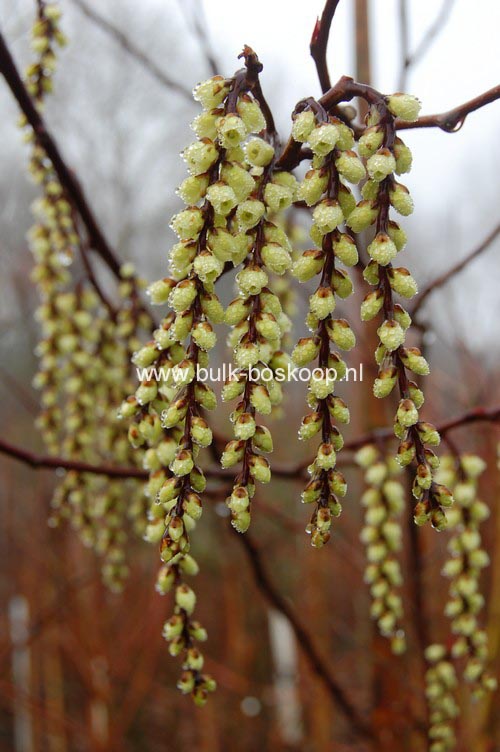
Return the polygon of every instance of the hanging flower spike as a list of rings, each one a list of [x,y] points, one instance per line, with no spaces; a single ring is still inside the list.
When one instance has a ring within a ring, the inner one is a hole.
[[[427,647],[425,651],[425,657],[429,665],[426,674],[426,696],[430,714],[430,721],[428,734],[430,742],[429,752],[450,752],[456,748],[456,737],[454,728],[455,720],[459,714],[459,708],[456,697],[458,685],[457,675],[449,653],[443,645],[434,644]]]
[[[443,457],[437,480],[444,481],[453,488],[455,504],[449,515],[449,523],[453,530],[453,535],[448,545],[450,556],[443,569],[443,574],[450,579],[449,599],[444,610],[451,621],[452,632],[456,637],[451,650],[453,658],[466,660],[463,676],[465,681],[472,685],[474,695],[479,698],[487,691],[496,690],[496,679],[487,672],[488,648],[487,632],[478,624],[478,616],[484,605],[484,598],[479,589],[481,573],[489,564],[489,556],[482,546],[480,526],[489,516],[489,510],[486,504],[478,498],[478,479],[487,466],[479,456],[464,453],[457,460],[449,456]]]
[[[458,682],[455,663],[460,662],[463,666],[463,680],[470,684],[475,698],[481,698],[487,691],[495,691],[497,684],[496,679],[487,672],[488,648],[487,633],[478,624],[478,615],[484,604],[484,599],[479,590],[480,573],[489,563],[489,558],[481,543],[480,524],[489,517],[488,507],[477,496],[478,478],[487,466],[479,456],[464,454],[458,457],[447,455],[442,457],[435,483],[444,483],[453,489],[455,504],[448,514],[449,526],[453,533],[448,545],[450,556],[443,568],[443,574],[450,579],[449,599],[445,607],[445,613],[451,621],[451,629],[454,636],[450,649],[438,644],[429,646],[424,654],[430,666],[426,674],[427,684],[426,692],[430,716],[430,752],[446,752],[455,748],[456,738],[454,725],[459,712],[457,696]]]
[[[365,582],[369,585],[372,598],[371,616],[376,621],[381,634],[390,639],[392,651],[398,655],[406,650],[405,634],[402,626],[403,610],[402,599],[399,591],[403,583],[400,563],[396,557],[401,548],[402,538],[402,531],[399,519],[405,507],[405,489],[397,479],[402,470],[393,458],[384,458],[374,445],[366,445],[355,454],[355,461],[365,472],[366,489],[361,500],[365,510],[365,524],[360,534],[361,541],[365,544],[368,563],[365,572]]]
[[[213,326],[223,320],[224,312],[213,287],[228,261],[237,266],[246,258],[251,240],[246,231],[257,226],[265,210],[264,202],[252,196],[259,175],[269,156],[269,143],[257,138],[246,141],[253,129],[263,130],[265,122],[257,103],[247,90],[252,87],[240,73],[232,80],[217,76],[196,86],[194,96],[205,108],[191,126],[199,138],[182,152],[191,175],[180,185],[178,193],[188,206],[173,217],[171,226],[180,239],[170,253],[171,277],[154,282],[149,289],[151,303],[160,305],[168,302],[171,310],[154,333],[154,339],[134,354],[133,362],[145,375],[134,395],[122,405],[122,415],[135,418],[128,433],[134,447],[147,447],[145,457],[150,474],[147,493],[151,500],[146,537],[152,542],[159,542],[163,565],[158,578],[158,589],[162,594],[175,587],[175,614],[165,625],[164,636],[169,642],[171,655],[184,654],[184,671],[178,687],[201,705],[215,686],[213,679],[202,672],[203,656],[193,643],[206,638],[206,632],[192,618],[195,602],[194,592],[182,581],[185,575],[197,574],[198,566],[190,554],[190,535],[202,512],[201,494],[206,486],[203,470],[196,464],[200,449],[212,444],[212,433],[203,413],[216,405],[215,393],[200,379],[200,370],[208,367],[210,351],[217,341]],[[246,163],[245,152],[252,155],[252,173]],[[249,286],[256,284],[251,275],[246,277]],[[265,434],[261,442],[267,446],[268,440]]]
[[[403,467],[415,463],[416,471],[412,490],[417,502],[414,515],[415,522],[420,525],[429,520],[438,531],[447,526],[444,509],[452,505],[453,499],[448,489],[435,483],[433,475],[440,462],[429,447],[439,445],[440,437],[434,426],[420,420],[419,412],[424,400],[423,392],[408,377],[408,370],[421,377],[429,373],[429,366],[417,348],[405,347],[406,333],[411,324],[410,314],[394,298],[395,294],[405,298],[412,298],[417,292],[416,282],[405,267],[393,267],[392,262],[407,242],[405,232],[389,217],[391,207],[405,217],[413,211],[413,203],[406,187],[396,181],[395,175],[407,172],[411,167],[411,152],[395,134],[395,117],[412,120],[418,116],[420,102],[410,95],[398,94],[387,97],[372,94],[367,129],[360,139],[358,146],[360,155],[366,158],[366,166],[369,177],[362,190],[363,199],[348,217],[347,223],[354,232],[360,232],[375,223],[375,237],[367,248],[371,261],[363,272],[365,280],[376,289],[366,296],[361,306],[361,319],[367,322],[383,312],[383,323],[378,327],[379,344],[375,356],[380,369],[372,390],[377,398],[389,396],[397,382],[401,396],[395,418],[394,433],[401,440],[397,458]]]
[[[42,410],[36,423],[50,453],[97,464],[109,461],[134,465],[138,455],[132,456],[122,428],[116,421],[116,408],[128,392],[130,376],[130,350],[125,343],[139,328],[150,325],[126,300],[116,316],[103,304],[86,279],[74,285],[70,267],[76,252],[84,254],[74,211],[51,163],[24,116],[19,124],[25,131],[25,140],[31,144],[30,174],[43,193],[32,205],[36,223],[29,233],[29,243],[36,263],[32,273],[41,301],[36,316],[41,328],[41,338],[37,347],[39,368],[33,384],[40,390]],[[138,531],[144,524],[144,510],[141,498],[141,483],[134,480],[127,481],[128,499],[125,503],[122,482],[93,475],[70,471],[58,483],[51,502],[52,510],[49,524],[56,526],[67,519],[85,543],[103,557],[102,572],[106,586],[115,591],[121,590],[128,571],[125,559],[128,522]],[[26,85],[38,110],[43,110],[45,97],[52,89],[57,47],[62,47],[66,41],[59,27],[60,12],[56,4],[40,1],[32,36],[32,48],[37,58],[26,71]],[[133,316],[128,333],[120,333],[117,325],[121,316]]]
[[[358,255],[355,243],[351,236],[340,229],[355,207],[355,200],[346,182],[357,183],[364,177],[365,170],[361,161],[351,149],[354,144],[354,137],[350,128],[335,118],[329,117],[317,103],[314,111],[307,109],[295,115],[292,131],[293,139],[310,145],[313,153],[312,169],[307,172],[299,190],[299,196],[309,206],[313,206],[313,223],[310,236],[319,248],[306,251],[294,264],[292,272],[301,283],[321,273],[319,286],[310,298],[307,324],[313,335],[299,340],[292,354],[296,366],[304,366],[318,360],[309,383],[308,405],[313,410],[303,418],[299,436],[303,441],[321,433],[321,441],[314,460],[308,469],[312,477],[302,495],[303,502],[316,505],[306,531],[311,534],[312,546],[320,547],[329,540],[332,518],[341,514],[341,504],[338,497],[344,497],[347,488],[344,476],[336,468],[336,455],[343,447],[343,437],[334,423],[349,423],[349,411],[342,399],[335,394],[335,381],[343,378],[346,372],[346,365],[338,352],[332,350],[332,345],[342,350],[351,350],[355,344],[354,333],[345,319],[334,317],[336,298],[347,298],[352,292],[352,284],[347,274],[335,265],[339,261],[347,267],[357,264]]]
[[[269,287],[269,273],[283,275],[291,266],[291,248],[286,232],[271,220],[278,218],[293,202],[296,192],[296,179],[289,173],[275,170],[274,134],[266,133],[261,137],[254,137],[247,141],[244,148],[245,159],[242,165],[253,182],[252,192],[237,207],[232,225],[237,248],[245,248],[243,267],[236,277],[240,296],[231,302],[225,314],[225,322],[233,328],[227,342],[234,351],[234,359],[237,367],[235,377],[227,381],[221,394],[224,401],[240,398],[231,416],[235,438],[225,446],[221,461],[223,467],[232,467],[241,463],[241,470],[235,477],[232,492],[226,502],[231,512],[231,523],[238,532],[245,533],[251,522],[251,500],[255,491],[255,482],[268,483],[271,478],[270,464],[263,454],[273,451],[272,437],[268,428],[258,422],[258,415],[268,415],[282,400],[281,384],[288,369],[289,359],[280,349],[282,337],[290,328],[289,319],[283,311],[279,298]],[[258,102],[254,99],[252,113],[259,126],[265,124]],[[250,107],[248,96],[238,101],[237,108]]]

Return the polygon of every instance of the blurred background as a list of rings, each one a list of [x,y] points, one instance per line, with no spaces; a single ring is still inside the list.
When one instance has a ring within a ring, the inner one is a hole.
[[[101,584],[99,564],[69,529],[52,530],[46,525],[55,478],[49,471],[33,471],[0,456],[1,637],[0,642],[0,749],[8,751],[133,750],[365,750],[303,656],[287,621],[262,596],[242,551],[229,530],[223,499],[211,505],[198,529],[197,554],[203,569],[197,583],[200,617],[209,630],[208,666],[221,688],[204,709],[196,709],[174,689],[179,665],[169,657],[160,631],[169,607],[154,591],[157,551],[138,540],[129,540],[130,577],[123,595],[110,595]],[[323,2],[218,0],[62,0],[63,28],[70,41],[62,54],[45,117],[66,158],[82,182],[99,222],[123,261],[130,260],[148,281],[166,274],[167,254],[174,237],[167,225],[180,204],[174,192],[185,173],[179,153],[193,137],[188,124],[198,111],[189,94],[193,86],[216,70],[232,76],[243,44],[252,45],[265,65],[261,81],[283,139],[289,134],[291,110],[299,99],[320,93],[308,43]],[[416,719],[422,714],[421,654],[415,633],[415,609],[423,610],[432,639],[444,639],[447,630],[441,614],[446,588],[439,575],[446,548],[446,536],[419,529],[423,605],[415,593],[408,530],[404,556],[410,652],[394,660],[368,618],[369,598],[363,584],[364,554],[359,542],[361,477],[348,470],[350,491],[331,543],[320,552],[312,550],[303,531],[308,513],[300,504],[300,484],[278,479],[260,497],[252,529],[271,579],[313,634],[321,655],[358,708],[386,730],[385,750],[426,749]],[[455,1],[342,0],[335,16],[328,53],[332,81],[347,73],[388,93],[404,89],[420,97],[424,114],[445,111],[497,84],[500,7],[494,0]],[[422,288],[474,249],[498,224],[500,150],[498,144],[500,108],[497,102],[471,115],[456,135],[430,128],[403,134],[414,155],[414,167],[406,182],[415,200],[416,213],[404,222],[410,241],[400,261],[410,268]],[[2,79],[0,83],[0,425],[8,442],[42,453],[43,448],[32,423],[39,409],[31,381],[36,369],[36,294],[28,278],[32,263],[25,236],[32,222],[30,206],[37,193],[26,175],[27,149],[16,126],[18,108]],[[425,301],[419,319],[426,329],[423,343],[433,368],[426,385],[426,416],[437,423],[478,405],[500,404],[498,327],[500,258],[498,237],[477,260]],[[459,750],[500,750],[498,695],[469,710],[465,691]],[[485,540],[494,562],[484,581],[493,666],[500,670],[500,517],[492,513]],[[34,4],[26,0],[0,0],[0,25],[20,69],[27,65]],[[495,427],[481,425],[456,431],[458,448],[477,451],[490,462],[481,490],[492,511],[498,494]],[[304,411],[303,388],[289,388],[282,418],[273,424],[277,463],[296,463],[305,449],[291,438]],[[370,383],[347,385],[343,394],[353,409],[349,438],[390,421],[391,407],[372,406]],[[350,365],[372,362],[370,336],[357,332],[361,343]],[[297,295],[294,339],[302,335],[307,295]],[[222,293],[225,303],[232,297],[231,278],[224,279]],[[219,430],[227,435],[227,411],[218,414]],[[356,303],[346,307],[345,317],[357,322]]]

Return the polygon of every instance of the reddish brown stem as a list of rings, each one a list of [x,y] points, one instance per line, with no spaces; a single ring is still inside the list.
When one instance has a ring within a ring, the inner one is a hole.
[[[37,141],[46,153],[52,164],[61,184],[65,190],[66,194],[85,225],[89,238],[89,242],[94,251],[99,255],[116,277],[120,278],[121,263],[105,238],[91,210],[79,181],[66,164],[55,141],[47,129],[44,121],[34,105],[32,100],[22,80],[2,34],[0,32],[0,72],[4,77],[12,93],[33,130]]]
[[[465,121],[467,115],[499,99],[500,97],[500,85],[498,85],[466,102],[444,113],[422,116],[413,122],[409,122],[398,120],[396,122],[396,128],[399,130],[405,129],[428,128],[437,127],[448,133],[455,133],[461,128]]]
[[[298,644],[313,671],[323,683],[332,699],[352,726],[352,729],[365,739],[373,739],[373,732],[369,725],[353,705],[326,665],[308,631],[302,623],[289,603],[274,586],[265,568],[261,558],[259,549],[248,534],[243,535],[237,534],[237,538],[240,544],[244,549],[251,566],[257,587],[269,603],[287,619],[294,632]]]
[[[322,13],[321,18],[317,19],[310,43],[310,52],[316,66],[318,77],[323,94],[331,87],[331,83],[328,68],[326,57],[329,35],[333,18],[340,0],[326,0],[325,6]]]

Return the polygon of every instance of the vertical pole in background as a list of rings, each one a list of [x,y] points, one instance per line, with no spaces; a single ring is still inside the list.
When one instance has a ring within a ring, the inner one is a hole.
[[[31,713],[27,703],[30,694],[31,674],[31,658],[30,649],[27,643],[29,632],[29,604],[25,596],[17,595],[11,598],[9,602],[8,615],[11,641],[12,645],[12,681],[14,689],[13,714],[14,718],[14,752],[34,752],[32,721]]]
[[[355,0],[355,34],[356,68],[356,80],[371,85],[370,35],[369,22],[369,13],[368,0]],[[358,100],[358,106],[361,118],[363,119],[367,111],[367,106],[365,100]]]
[[[274,692],[279,732],[284,743],[293,747],[302,741],[301,709],[297,689],[298,674],[297,670],[298,656],[294,634],[287,619],[274,609],[269,609],[268,616],[271,651],[274,668]]]

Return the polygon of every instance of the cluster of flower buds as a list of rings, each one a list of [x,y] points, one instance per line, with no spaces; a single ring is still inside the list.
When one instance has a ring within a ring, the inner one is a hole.
[[[174,591],[175,606],[173,615],[164,623],[163,636],[169,644],[169,653],[173,656],[183,655],[182,673],[176,686],[184,694],[189,694],[197,706],[202,706],[206,703],[209,694],[216,689],[216,682],[211,676],[203,672],[204,658],[202,652],[195,644],[207,640],[207,632],[200,622],[192,618],[196,603],[196,595],[192,588],[183,581],[184,576],[197,574],[198,566],[193,557],[186,553],[179,555],[160,568],[157,579],[157,591],[162,595]]]
[[[281,380],[276,379],[276,372],[280,368],[285,375],[290,361],[281,348],[282,337],[290,330],[290,322],[277,295],[269,287],[269,274],[283,275],[292,265],[290,244],[286,232],[270,219],[289,206],[296,196],[296,180],[291,174],[274,170],[274,146],[266,139],[258,139],[260,148],[267,157],[255,159],[257,138],[247,143],[245,168],[254,176],[254,188],[249,200],[259,207],[259,212],[253,212],[251,221],[236,214],[236,234],[244,236],[248,254],[236,278],[239,296],[230,303],[225,314],[225,323],[232,327],[227,341],[234,353],[235,375],[226,381],[222,394],[224,401],[239,400],[231,415],[234,437],[225,447],[221,460],[224,468],[242,463],[241,471],[236,475],[231,495],[226,499],[234,529],[243,533],[248,529],[251,517],[250,506],[255,490],[255,480],[265,484],[271,480],[270,462],[262,455],[273,450],[272,436],[268,428],[256,422],[258,414],[267,415],[282,402]]]
[[[312,546],[320,547],[329,540],[332,519],[341,513],[340,497],[346,494],[346,483],[344,477],[336,468],[336,456],[343,446],[343,438],[335,423],[344,424],[349,421],[349,411],[343,400],[335,394],[336,381],[342,379],[346,372],[346,364],[335,348],[350,350],[355,346],[355,336],[347,321],[334,315],[338,299],[346,299],[354,291],[348,273],[337,266],[338,261],[346,267],[354,266],[358,260],[357,247],[351,235],[341,229],[356,206],[356,201],[347,183],[357,183],[366,175],[363,163],[352,150],[354,139],[352,130],[338,119],[330,117],[318,106],[317,111],[307,109],[295,115],[291,134],[295,140],[309,145],[313,154],[312,167],[306,174],[299,188],[299,197],[309,206],[313,207],[311,237],[317,248],[306,251],[295,261],[292,272],[301,283],[321,274],[317,290],[310,296],[307,323],[311,336],[300,339],[293,351],[292,358],[297,366],[305,366],[317,361],[308,386],[308,404],[312,412],[304,416],[298,435],[303,441],[321,434],[321,441],[314,460],[308,468],[311,478],[302,495],[303,503],[312,503],[316,506],[306,530],[310,534]]]
[[[75,296],[64,291],[71,281],[69,269],[79,238],[74,225],[71,206],[64,196],[64,192],[51,163],[47,159],[44,149],[38,144],[34,133],[23,114],[18,123],[25,132],[25,140],[32,144],[29,166],[29,172],[34,182],[42,187],[43,195],[34,202],[33,209],[36,221],[29,234],[29,244],[35,260],[32,278],[37,287],[41,301],[37,316],[42,332],[42,338],[38,346],[37,353],[40,359],[40,369],[35,381],[36,386],[42,390],[42,412],[38,424],[50,453],[58,452],[62,416],[58,401],[58,395],[61,389],[63,376],[59,369],[59,357],[69,355],[77,349],[78,339],[87,336],[92,339],[93,332],[85,333],[86,324],[83,316],[80,320],[66,321],[68,313],[75,314],[77,306]],[[32,45],[36,58],[26,71],[26,85],[38,108],[42,108],[45,94],[51,90],[51,81],[55,65],[55,47],[65,41],[58,27],[60,12],[56,3],[40,2],[32,34]],[[94,306],[95,301],[92,294],[85,291],[79,297],[80,307],[89,308]]]
[[[60,292],[54,299],[55,314],[46,321],[46,303],[39,307],[39,317],[46,335],[39,345],[40,369],[34,382],[42,391],[42,403],[45,408],[38,420],[48,446],[57,454],[96,464],[104,463],[130,465],[137,461],[137,454],[131,451],[125,428],[117,421],[116,410],[130,381],[130,346],[136,337],[129,342],[91,288]],[[54,526],[67,519],[87,546],[92,547],[103,559],[102,570],[104,582],[114,591],[121,591],[128,569],[125,560],[128,522],[138,534],[144,527],[145,516],[141,483],[132,479],[126,482],[127,492],[125,497],[122,481],[85,473],[69,472],[59,483],[52,501],[53,512],[50,523]],[[53,410],[60,416],[59,427],[54,425]],[[136,326],[147,324],[142,316],[138,316]],[[120,286],[130,284],[124,280]]]
[[[443,574],[450,579],[450,597],[445,607],[445,613],[450,618],[452,631],[456,637],[451,650],[452,658],[465,659],[464,680],[472,685],[474,694],[479,697],[485,692],[496,689],[496,679],[487,672],[488,648],[487,633],[478,624],[478,616],[484,604],[484,598],[480,591],[480,579],[482,570],[489,565],[489,556],[482,546],[480,524],[489,517],[489,510],[486,504],[478,498],[478,480],[487,465],[480,457],[470,454],[463,454],[458,458],[447,456],[443,458],[439,472],[439,479],[445,480],[453,489],[455,504],[449,515],[449,521],[453,534],[448,545],[450,557],[443,567]]]
[[[201,495],[207,481],[196,463],[199,451],[212,443],[212,433],[203,413],[216,407],[215,392],[200,378],[200,369],[209,366],[209,351],[216,345],[215,325],[224,321],[224,312],[213,286],[227,263],[236,266],[245,262],[237,277],[242,298],[231,305],[225,319],[235,326],[234,344],[237,362],[241,369],[268,363],[276,351],[285,320],[278,299],[266,288],[267,276],[264,266],[281,274],[292,264],[285,234],[267,219],[267,212],[275,212],[292,203],[296,181],[289,175],[272,172],[274,149],[267,139],[250,135],[263,131],[266,124],[257,100],[235,80],[217,76],[196,86],[194,95],[204,109],[191,125],[199,138],[182,152],[190,174],[177,191],[188,207],[174,216],[171,226],[180,239],[170,253],[171,277],[156,281],[148,289],[152,304],[169,304],[170,310],[149,342],[134,354],[133,361],[137,368],[152,369],[141,382],[134,395],[122,404],[121,415],[134,418],[128,433],[133,447],[146,447],[144,462],[151,475],[146,491],[152,501],[146,535],[149,540],[161,542],[161,558],[176,582],[189,552],[189,534],[202,513]],[[268,404],[279,395],[277,385],[272,398],[266,388],[249,380],[243,408],[234,410],[233,417],[239,438],[226,447],[221,461],[227,468],[245,456],[243,476],[267,480],[270,471],[266,459],[250,450],[254,444],[265,452],[272,448],[268,430],[255,424],[255,411],[268,413]],[[233,493],[239,504],[232,520],[241,531],[247,527],[243,495],[250,484],[238,483]],[[197,675],[190,690],[196,702],[205,696],[211,684]],[[185,629],[175,644],[189,656],[191,650]],[[240,445],[249,449],[240,453]]]
[[[174,615],[165,626],[165,635],[171,641],[170,651],[174,656],[184,651],[186,672],[179,687],[190,694],[197,703],[202,703],[213,681],[200,673],[204,656],[190,644],[201,631],[196,622],[191,635],[191,615],[194,608],[194,592],[180,581],[183,574],[196,573],[198,565],[189,554],[190,543],[189,536],[202,512],[201,495],[206,485],[204,474],[196,462],[200,448],[210,446],[212,433],[201,411],[215,408],[215,394],[210,388],[196,378],[196,370],[199,364],[206,364],[206,352],[194,338],[194,327],[197,321],[210,325],[202,311],[200,299],[204,294],[213,301],[215,297],[201,286],[202,294],[197,294],[198,279],[194,276],[184,281],[195,283],[195,298],[183,297],[183,281],[176,283],[174,279],[162,280],[150,286],[150,297],[154,303],[167,302],[171,293],[170,303],[174,309],[162,321],[153,334],[153,339],[134,353],[133,362],[137,368],[156,370],[142,380],[133,395],[123,402],[119,412],[122,418],[133,419],[129,427],[129,441],[136,450],[142,448],[142,461],[149,474],[146,495],[150,502],[145,537],[150,543],[160,543],[160,555],[163,563],[157,579],[159,593],[167,593],[175,584],[176,606]],[[191,323],[184,329],[181,320],[191,313]],[[192,329],[187,349],[182,342]]]
[[[417,465],[412,491],[416,499],[415,522],[423,525],[428,519],[437,530],[442,530],[446,524],[444,509],[452,504],[452,497],[448,489],[435,483],[432,476],[440,463],[431,448],[439,444],[440,438],[434,426],[420,420],[419,412],[424,400],[423,393],[409,377],[408,372],[420,377],[429,373],[428,363],[417,348],[405,346],[406,335],[411,323],[410,315],[400,303],[394,302],[395,295],[410,300],[417,292],[417,284],[407,268],[393,266],[392,262],[405,245],[407,236],[397,223],[390,219],[391,208],[405,217],[413,211],[413,203],[406,187],[396,181],[395,176],[409,171],[411,167],[411,154],[408,148],[395,134],[395,117],[413,121],[418,115],[420,103],[411,95],[396,94],[373,103],[367,118],[368,127],[358,141],[359,154],[366,159],[366,167],[369,178],[362,188],[363,199],[350,214],[347,223],[354,232],[360,232],[375,224],[375,235],[367,249],[371,260],[363,272],[364,278],[375,289],[366,296],[361,305],[361,317],[365,322],[373,319],[382,312],[383,320],[377,331],[379,342],[375,355],[379,370],[373,389],[377,398],[387,397],[398,384],[400,399],[395,417],[394,432],[401,442],[398,453],[398,459],[402,466]]]
[[[150,324],[137,310],[125,267],[120,287],[121,298],[119,311],[111,313],[86,281],[74,286],[70,269],[75,253],[81,246],[72,208],[52,165],[23,115],[20,121],[27,141],[32,144],[29,169],[34,182],[42,188],[42,196],[33,203],[36,223],[29,233],[29,242],[35,261],[32,277],[37,287],[41,301],[36,315],[42,334],[37,350],[40,367],[33,383],[40,389],[42,410],[37,423],[50,453],[98,464],[103,462],[133,464],[137,461],[137,453],[131,453],[124,428],[116,420],[116,408],[127,393],[131,375],[130,357],[137,330]],[[140,484],[136,481],[127,481],[128,497],[125,501],[122,482],[94,475],[69,472],[60,480],[53,497],[50,524],[57,525],[63,519],[68,519],[86,545],[91,546],[103,557],[103,579],[112,590],[120,590],[128,570],[125,560],[126,526],[129,519],[137,532],[143,529],[145,517]],[[39,0],[32,45],[37,60],[27,69],[26,85],[38,109],[42,110],[45,96],[51,91],[56,59],[55,50],[66,42],[59,28],[60,12],[56,4]]]
[[[37,248],[35,255],[38,264],[35,274],[35,281],[42,286],[50,286],[54,277],[65,277],[62,268],[72,260],[74,246],[78,245],[79,240],[74,226],[71,205],[65,196],[62,187],[52,166],[24,115],[19,118],[19,127],[23,129],[25,141],[32,144],[29,171],[33,181],[43,189],[43,196],[34,203],[34,212],[41,223],[33,228],[32,241]],[[32,48],[36,56],[35,61],[26,69],[26,86],[39,110],[43,109],[45,95],[52,91],[52,79],[56,64],[56,48],[64,45],[67,41],[59,28],[60,10],[57,3],[41,0],[38,4],[38,15],[32,30]],[[47,259],[50,250],[51,258]],[[50,265],[49,269],[43,268]]]
[[[38,106],[42,106],[45,94],[52,92],[52,79],[55,71],[57,58],[57,49],[65,46],[67,42],[66,38],[60,28],[61,11],[57,2],[41,0],[37,1],[37,17],[32,29],[31,47],[37,59],[27,68],[26,74],[28,91]]]
[[[402,585],[402,574],[397,554],[401,548],[402,538],[402,531],[399,519],[405,507],[405,489],[397,477],[403,471],[393,457],[384,458],[374,445],[366,445],[356,452],[355,461],[364,471],[364,476],[367,487],[361,498],[365,511],[364,525],[360,537],[366,547],[367,565],[365,572],[365,581],[369,587],[372,598],[371,615],[376,621],[382,635],[389,638],[393,652],[399,654],[406,649],[405,633],[401,625],[403,614],[402,600],[399,591]]]
[[[449,654],[444,646],[439,644],[432,644],[426,648],[425,657],[429,665],[426,672],[426,696],[429,709],[429,752],[449,752],[455,749],[456,739],[454,726],[455,720],[459,714],[459,708],[456,698],[458,683],[455,667]]]

